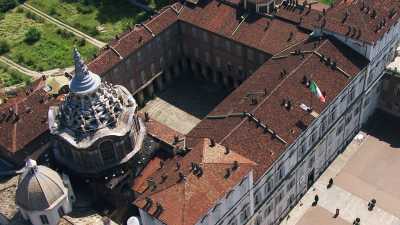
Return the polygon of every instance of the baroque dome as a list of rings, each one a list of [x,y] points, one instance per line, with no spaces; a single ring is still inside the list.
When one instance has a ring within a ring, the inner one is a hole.
[[[62,103],[57,112],[55,112],[55,116],[49,115],[52,120],[49,124],[52,132],[63,129],[69,130],[76,140],[83,139],[93,134],[97,131],[103,128],[109,128],[111,129],[115,127],[127,108],[136,108],[136,103],[133,97],[126,88],[119,85],[112,85],[106,82],[102,82],[99,76],[89,71],[76,48],[74,52],[75,75],[70,83],[70,93],[65,97],[65,101]],[[54,115],[53,112],[49,113]]]

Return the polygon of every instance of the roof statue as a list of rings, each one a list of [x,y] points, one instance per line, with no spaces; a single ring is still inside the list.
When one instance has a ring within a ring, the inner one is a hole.
[[[70,90],[72,93],[85,95],[84,94],[92,93],[100,86],[101,80],[99,76],[89,71],[77,49],[75,48],[73,52],[74,63],[75,67],[75,75],[71,81],[70,84]]]

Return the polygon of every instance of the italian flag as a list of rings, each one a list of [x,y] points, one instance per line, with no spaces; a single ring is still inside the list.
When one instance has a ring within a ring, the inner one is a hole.
[[[311,81],[309,87],[311,92],[319,98],[321,102],[325,103],[326,101],[326,100],[321,91],[317,85],[315,81]]]

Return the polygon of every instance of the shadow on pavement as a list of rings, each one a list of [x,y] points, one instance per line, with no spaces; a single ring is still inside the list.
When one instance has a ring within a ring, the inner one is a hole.
[[[218,105],[229,93],[229,91],[223,87],[212,83],[208,81],[194,79],[184,75],[173,81],[164,91],[156,94],[156,96],[190,114],[200,119],[204,117]]]
[[[363,130],[370,135],[375,137],[382,141],[389,143],[392,147],[396,148],[400,148],[400,118],[387,113],[381,110],[377,110],[371,118],[369,123]]]

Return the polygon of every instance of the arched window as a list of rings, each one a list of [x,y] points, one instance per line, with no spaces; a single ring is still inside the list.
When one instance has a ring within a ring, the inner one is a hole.
[[[104,162],[108,162],[113,161],[115,160],[114,147],[113,143],[110,141],[105,141],[100,144],[99,148]]]

